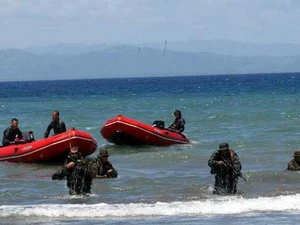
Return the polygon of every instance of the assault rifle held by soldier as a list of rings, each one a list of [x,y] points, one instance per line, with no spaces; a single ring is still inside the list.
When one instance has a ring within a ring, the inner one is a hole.
[[[238,172],[237,170],[230,159],[225,159],[224,157],[223,161],[225,164],[225,166],[227,166],[231,168],[236,177],[240,177],[241,178],[245,181],[247,181],[245,177],[243,177],[243,175],[241,171],[239,170]]]

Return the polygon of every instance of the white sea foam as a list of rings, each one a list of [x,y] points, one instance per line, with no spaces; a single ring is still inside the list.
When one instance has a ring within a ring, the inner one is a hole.
[[[211,200],[180,202],[174,202],[168,203],[158,202],[154,204],[135,203],[125,204],[107,204],[103,203],[90,205],[84,204],[54,204],[32,205],[8,205],[0,206],[0,217],[17,216],[37,216],[52,217],[93,218],[102,218],[113,217],[117,218],[126,217],[138,217],[161,216],[207,215],[230,214],[269,212],[287,212],[300,213],[300,194],[295,195],[271,197],[264,197],[249,199],[234,197],[227,197]]]
[[[193,140],[191,140],[191,144],[194,145],[201,144],[201,142]]]

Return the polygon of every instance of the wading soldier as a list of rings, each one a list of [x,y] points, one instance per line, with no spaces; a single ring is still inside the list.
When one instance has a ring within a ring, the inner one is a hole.
[[[237,190],[236,185],[237,187],[238,177],[241,176],[241,171],[242,167],[238,157],[234,150],[230,149],[228,143],[221,143],[216,151],[215,150],[208,161],[208,164],[211,169],[211,174],[215,174],[214,194],[223,194],[221,193],[235,194]]]

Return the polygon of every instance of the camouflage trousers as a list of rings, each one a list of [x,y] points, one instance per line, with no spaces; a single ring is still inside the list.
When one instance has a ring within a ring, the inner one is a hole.
[[[215,194],[235,194],[237,190],[237,184],[238,178],[234,176],[231,176],[227,174],[216,174],[215,177],[214,191],[212,192]]]
[[[77,165],[73,171],[67,177],[67,185],[69,189],[69,193],[72,195],[76,195],[80,194],[89,193],[91,192],[92,178],[92,176],[90,172],[87,167],[88,166],[79,166]]]

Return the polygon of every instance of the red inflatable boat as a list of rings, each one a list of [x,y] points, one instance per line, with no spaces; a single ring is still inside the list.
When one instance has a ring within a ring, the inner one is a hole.
[[[158,145],[163,146],[175,144],[187,144],[191,141],[185,135],[181,134],[165,129],[162,127],[148,125],[121,115],[119,115],[105,122],[100,131],[101,135],[110,142],[117,144],[130,145],[139,145],[143,144]]]
[[[49,162],[57,162],[61,161],[65,159],[69,151],[71,145],[75,145],[79,147],[81,153],[86,156],[91,154],[97,149],[97,144],[94,138],[88,133],[71,128],[71,129],[63,133],[49,137],[45,139],[28,142],[1,147],[0,148],[0,161],[20,162],[31,163],[46,161]]]

